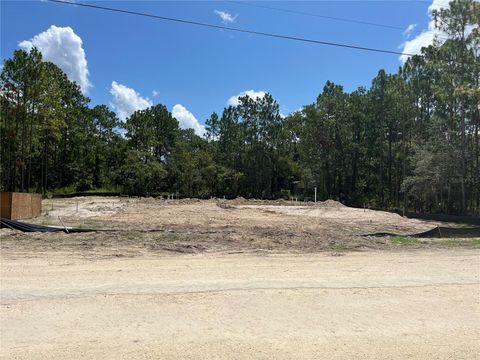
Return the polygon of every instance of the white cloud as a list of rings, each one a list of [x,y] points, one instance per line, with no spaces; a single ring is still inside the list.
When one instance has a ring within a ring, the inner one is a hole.
[[[449,1],[447,0],[432,0],[432,4],[430,4],[428,10],[429,14],[434,10],[439,10],[443,8],[448,8],[449,6]]]
[[[119,118],[123,121],[133,113],[138,110],[142,110],[149,107],[153,105],[151,100],[143,97],[132,88],[126,86],[113,81],[111,85],[110,93],[112,94],[113,98],[110,104],[117,114]]]
[[[192,113],[181,104],[175,104],[172,109],[172,116],[178,120],[179,124],[182,129],[186,129],[190,128],[194,130],[197,135],[202,136],[205,134],[205,127],[201,124],[199,122]]]
[[[230,97],[227,102],[227,105],[236,106],[240,105],[239,104],[239,97],[242,97],[246,95],[255,100],[258,98],[263,98],[267,92],[263,91],[247,90],[242,92],[237,95]]]
[[[442,32],[435,28],[434,20],[432,16],[432,10],[438,10],[442,8],[448,8],[448,1],[442,0],[433,0],[429,7],[427,13],[430,18],[428,29],[424,31],[411,40],[404,42],[401,46],[403,53],[416,55],[421,53],[422,47],[426,47],[432,44],[436,36],[446,36]],[[404,64],[409,57],[408,55],[400,55],[399,60]],[[410,25],[404,33],[405,34],[411,25]],[[439,38],[440,42],[443,38]]]
[[[42,54],[45,61],[49,61],[55,64],[65,72],[69,79],[76,82],[80,87],[83,93],[87,93],[91,85],[89,78],[89,74],[85,52],[83,48],[83,43],[81,38],[75,33],[71,27],[59,27],[52,25],[49,29],[36,35],[31,40],[25,40],[19,43],[19,47],[29,51],[32,47],[36,47]]]
[[[159,95],[158,91],[154,90],[152,92],[152,96],[155,97],[157,97]]]
[[[238,17],[238,13],[234,16],[231,14],[227,12],[216,10],[214,10],[214,14],[215,12],[221,19],[224,24],[228,24],[233,23],[235,22],[237,17]]]
[[[409,38],[411,34],[417,25],[418,24],[410,24],[404,31],[402,34],[408,38]]]
[[[423,32],[419,35],[413,39],[404,43],[403,46],[402,52],[406,54],[415,55],[420,54],[423,47],[427,47],[432,44],[438,31],[433,30],[429,30]],[[399,59],[403,64],[407,61],[410,56],[408,55],[401,55]]]

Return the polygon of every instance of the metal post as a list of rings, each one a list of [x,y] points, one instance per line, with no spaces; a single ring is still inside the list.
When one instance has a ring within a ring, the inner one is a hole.
[[[314,200],[315,204],[317,201],[317,187],[315,187],[315,191]]]

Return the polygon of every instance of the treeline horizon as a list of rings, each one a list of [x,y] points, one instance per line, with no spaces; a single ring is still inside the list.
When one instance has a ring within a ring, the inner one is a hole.
[[[447,40],[422,49],[421,55],[412,56],[393,75],[380,70],[369,88],[361,87],[349,93],[340,85],[327,81],[316,101],[285,117],[280,116],[279,105],[270,93],[260,98],[240,97],[238,106],[227,106],[221,114],[214,113],[205,121],[206,133],[204,137],[197,136],[192,129],[180,129],[178,122],[164,105],[159,104],[135,112],[123,122],[105,105],[91,106],[77,84],[70,81],[59,67],[43,60],[38,49],[15,51],[12,57],[4,61],[0,76],[0,191],[51,192],[78,192],[102,189],[136,195],[176,193],[183,197],[204,197],[287,198],[312,199],[316,187],[318,200],[335,199],[348,205],[457,214],[480,214],[480,30],[480,7],[471,0],[452,1],[449,8],[432,12],[437,28],[448,36]]]

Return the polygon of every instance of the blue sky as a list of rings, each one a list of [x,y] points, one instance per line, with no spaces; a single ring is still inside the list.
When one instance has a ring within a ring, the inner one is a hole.
[[[179,119],[184,127],[191,126],[202,132],[194,120],[202,123],[214,111],[220,113],[232,97],[249,90],[271,92],[280,104],[282,113],[286,114],[314,101],[328,79],[342,85],[350,92],[359,86],[368,86],[380,68],[394,73],[402,63],[398,56],[296,42],[161,21],[128,15],[40,1],[1,1],[1,58],[9,57],[16,48],[37,45],[72,78],[82,83],[84,91],[91,99],[93,105],[102,103],[110,106],[124,117],[135,109],[158,103],[165,104]],[[430,33],[429,1],[325,1],[291,2],[284,1],[254,2],[256,4],[304,12],[385,24],[405,29],[414,27],[414,33],[408,34],[399,29],[389,29],[289,13],[224,1],[201,2],[131,1],[93,1],[87,3],[209,23],[320,40],[400,51],[404,49],[415,53],[421,45],[428,43]],[[433,6],[440,4],[442,0],[433,0]]]

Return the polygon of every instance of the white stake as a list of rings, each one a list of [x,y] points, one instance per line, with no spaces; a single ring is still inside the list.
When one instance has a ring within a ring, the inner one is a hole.
[[[315,191],[314,200],[315,204],[317,201],[317,187],[315,187]]]

